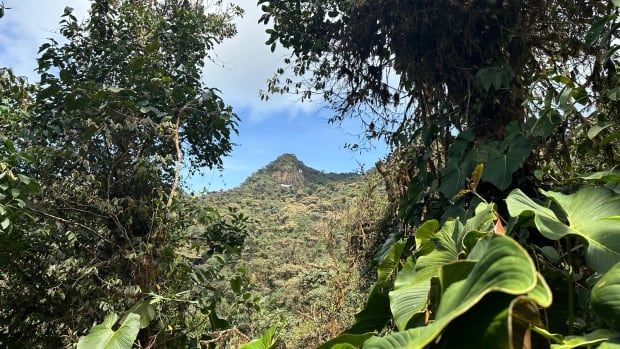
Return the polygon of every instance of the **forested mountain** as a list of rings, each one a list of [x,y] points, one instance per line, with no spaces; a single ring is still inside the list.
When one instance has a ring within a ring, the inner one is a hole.
[[[292,154],[284,154],[250,176],[238,187],[227,191],[207,194],[204,198],[205,202],[216,207],[231,207],[233,211],[250,217],[249,234],[245,241],[238,266],[247,271],[245,275],[248,288],[253,294],[261,297],[261,311],[246,316],[240,323],[246,323],[252,326],[252,332],[257,335],[256,329],[265,330],[271,323],[280,323],[285,329],[281,338],[289,348],[301,348],[318,346],[321,342],[337,334],[352,323],[354,313],[361,305],[360,291],[366,288],[367,284],[359,273],[364,271],[352,250],[351,242],[359,232],[355,224],[360,224],[359,218],[355,216],[360,197],[365,194],[364,203],[374,205],[376,215],[380,214],[386,199],[384,191],[376,174],[337,173],[325,173],[307,166]],[[370,220],[372,211],[366,210]]]
[[[266,188],[274,183],[281,187],[293,190],[302,189],[307,189],[311,190],[315,189],[319,186],[338,183],[346,184],[357,180],[360,176],[355,173],[326,173],[307,166],[302,162],[293,154],[283,154],[263,168],[259,170],[248,178],[241,186],[242,189],[252,188],[259,191],[263,189],[257,187],[263,186]]]

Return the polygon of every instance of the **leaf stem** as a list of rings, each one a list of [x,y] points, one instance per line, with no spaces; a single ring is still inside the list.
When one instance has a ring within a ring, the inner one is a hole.
[[[567,237],[567,248],[568,278],[568,335],[574,335],[574,286],[572,258],[571,238]]]

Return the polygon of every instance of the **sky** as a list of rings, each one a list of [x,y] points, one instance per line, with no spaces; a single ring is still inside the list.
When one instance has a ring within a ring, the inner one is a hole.
[[[273,96],[267,101],[260,101],[259,92],[267,88],[266,82],[280,66],[287,53],[279,49],[274,53],[263,43],[267,40],[266,27],[257,23],[261,13],[254,0],[237,1],[246,11],[244,17],[237,20],[238,34],[215,48],[213,62],[208,62],[204,74],[207,85],[221,90],[224,100],[231,105],[240,118],[239,135],[232,138],[235,145],[232,153],[224,159],[224,170],[201,169],[194,175],[185,174],[184,183],[189,190],[195,192],[225,190],[236,186],[254,172],[284,153],[293,153],[308,166],[328,172],[345,172],[371,168],[377,160],[387,153],[387,147],[379,142],[371,144],[370,149],[354,152],[346,148],[345,144],[358,143],[361,126],[354,120],[350,120],[341,125],[329,125],[326,120],[332,113],[319,103],[301,103],[295,95]],[[34,72],[38,47],[49,38],[59,38],[57,31],[59,19],[66,5],[74,8],[76,16],[81,19],[86,17],[90,1],[84,0],[3,0],[6,7],[10,8],[0,22],[0,66],[11,67],[18,74],[28,77],[34,83],[38,79]]]

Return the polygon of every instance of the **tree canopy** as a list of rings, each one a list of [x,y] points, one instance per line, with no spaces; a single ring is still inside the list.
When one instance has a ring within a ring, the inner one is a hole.
[[[7,240],[12,242],[2,249],[3,262],[0,321],[3,333],[0,343],[6,345],[61,346],[63,335],[66,343],[108,312],[125,312],[131,307],[150,314],[153,310],[149,304],[166,297],[179,299],[166,305],[169,325],[174,327],[192,316],[198,325],[204,320],[188,312],[201,310],[207,317],[221,296],[191,278],[206,271],[193,266],[189,259],[178,254],[179,249],[188,248],[204,234],[210,241],[194,250],[199,256],[230,255],[229,250],[242,243],[244,234],[243,217],[226,218],[186,197],[175,197],[180,191],[180,170],[188,162],[193,168],[221,166],[221,157],[231,152],[231,134],[237,131],[238,118],[224,102],[216,89],[205,85],[201,71],[212,47],[236,33],[233,20],[243,12],[236,6],[208,8],[199,1],[117,1],[97,0],[92,2],[88,18],[81,23],[67,7],[60,22],[61,43],[52,40],[40,46],[38,62],[39,82],[32,85],[2,69],[2,107],[3,171],[9,171],[9,202],[5,204]],[[159,336],[161,324],[149,324],[150,318],[141,322],[141,343],[164,343],[171,340],[198,341],[210,325],[180,328]],[[217,282],[220,269],[229,263],[230,257],[210,265],[211,282]],[[16,201],[26,217],[17,220],[11,210]],[[213,234],[209,229],[229,230],[229,235]],[[195,295],[200,294],[201,304],[193,305]],[[184,298],[174,295],[185,290]]]

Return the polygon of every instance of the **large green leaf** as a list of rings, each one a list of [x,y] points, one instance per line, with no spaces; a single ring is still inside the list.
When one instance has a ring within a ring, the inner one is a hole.
[[[394,349],[398,348],[409,349],[423,348],[436,338],[453,320],[462,315],[472,308],[486,295],[492,292],[500,292],[511,295],[524,295],[536,288],[537,280],[537,275],[534,264],[528,254],[517,242],[506,236],[495,236],[489,239],[486,252],[465,279],[451,284],[443,294],[437,311],[435,321],[429,325],[395,333],[385,337],[374,337],[365,342],[364,349]]]
[[[524,294],[534,289],[537,283],[537,275],[534,264],[525,250],[516,242],[510,238],[497,236],[489,240],[488,251],[478,262],[472,271],[465,280],[454,283],[447,289],[443,296],[437,312],[437,319],[452,318],[465,311],[489,292],[497,291],[515,295]]]
[[[592,173],[585,176],[579,177],[587,181],[599,181],[611,183],[620,183],[620,170],[614,169],[613,170],[603,171]]]
[[[514,173],[521,167],[532,151],[532,147],[526,136],[521,132],[516,124],[512,122],[506,129],[508,134],[502,142],[494,142],[480,145],[478,152],[479,154],[477,161],[484,163],[484,171],[481,179],[492,184],[501,190],[507,189],[512,182]]]
[[[471,172],[475,164],[473,158],[474,151],[470,150],[470,145],[474,138],[472,133],[469,131],[464,131],[459,134],[449,149],[449,161],[442,173],[439,190],[446,198],[451,198],[464,188],[466,182],[466,178]]]
[[[467,170],[467,164],[457,164],[451,161],[446,167],[443,173],[442,179],[442,183],[439,189],[440,192],[446,196],[444,197],[450,198],[454,197],[464,187],[468,173]]]
[[[552,292],[544,278],[540,273],[537,273],[537,282],[536,287],[527,293],[527,297],[533,301],[541,307],[546,308],[550,307],[553,300],[553,296]]]
[[[156,310],[154,306],[155,301],[152,299],[147,299],[137,303],[132,306],[127,313],[130,314],[132,313],[140,315],[140,329],[148,327],[151,322],[156,316]]]
[[[375,287],[379,286],[380,287],[384,285],[392,275],[400,261],[400,258],[403,252],[405,245],[405,241],[398,241],[392,245],[386,254],[382,262],[378,265],[377,270],[377,281]]]
[[[390,306],[396,325],[400,330],[404,330],[412,318],[425,310],[428,302],[428,294],[431,288],[431,278],[438,276],[441,267],[458,260],[460,255],[464,254],[463,239],[466,233],[472,233],[478,231],[489,231],[493,228],[494,212],[494,204],[481,203],[476,208],[474,216],[467,220],[465,227],[457,220],[448,221],[437,233],[438,222],[433,220],[424,223],[416,233],[417,255],[421,256],[416,264],[411,258],[406,263],[396,279],[394,290],[390,292]]]
[[[409,321],[417,314],[423,311],[427,304],[431,283],[431,278],[439,276],[439,270],[443,265],[457,260],[460,252],[463,233],[463,225],[458,221],[453,220],[445,223],[440,230],[431,239],[429,235],[421,239],[422,245],[418,251],[432,250],[431,252],[420,257],[416,264],[412,260],[408,260],[395,282],[394,290],[390,292],[390,308],[398,328],[405,329]]]
[[[534,336],[530,328],[531,325],[541,326],[542,324],[536,304],[526,297],[516,297],[500,293],[492,293],[465,314],[452,322],[441,336],[441,341],[437,346],[447,348],[472,349],[486,348],[503,349],[544,348],[547,341],[540,335]]]
[[[434,248],[432,241],[432,239],[440,228],[440,223],[436,220],[430,220],[425,222],[417,229],[415,233],[416,255],[421,256],[430,253]]]
[[[476,206],[474,216],[468,219],[465,224],[464,229],[465,234],[473,231],[484,232],[491,232],[493,228],[496,219],[495,210],[495,204],[491,203],[481,203]]]
[[[591,294],[592,308],[598,315],[605,319],[616,322],[616,326],[620,327],[620,262],[613,267],[596,283],[592,289]]]
[[[585,186],[581,188],[577,193],[569,195],[553,192],[541,191],[544,195],[553,200],[565,214],[569,224],[564,224],[553,211],[535,202],[518,189],[513,191],[506,200],[510,215],[516,217],[525,213],[534,214],[536,228],[547,238],[557,240],[568,235],[578,235],[587,242],[586,259],[589,265],[595,270],[601,273],[605,272],[620,260],[620,225],[616,219],[620,214],[620,196],[605,188]]]
[[[390,307],[388,295],[375,289],[370,295],[363,309],[355,315],[355,323],[348,329],[344,332],[351,334],[362,334],[370,332],[382,330],[391,318]]]
[[[413,282],[416,273],[413,258],[409,258],[405,263],[396,280],[395,281],[394,290],[389,293],[390,305],[394,320],[397,326],[400,330],[404,330],[409,322],[415,314],[422,312],[426,307],[431,284],[430,278],[416,282]]]
[[[445,223],[440,230],[430,241],[434,246],[433,251],[426,255],[420,257],[416,264],[416,273],[411,283],[427,280],[434,276],[437,276],[439,268],[443,265],[459,259],[459,255],[462,251],[462,241],[464,233],[463,225],[457,220],[452,220]]]
[[[118,319],[118,314],[109,314],[102,323],[93,327],[87,336],[80,338],[77,347],[79,349],[131,349],[140,329],[140,315],[130,312],[115,332],[112,328]]]

